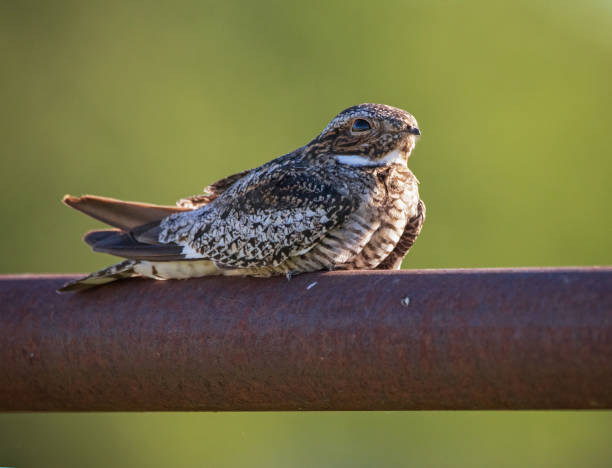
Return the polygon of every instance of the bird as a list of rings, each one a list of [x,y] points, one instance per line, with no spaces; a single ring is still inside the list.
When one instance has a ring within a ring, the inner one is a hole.
[[[63,203],[109,225],[112,229],[89,231],[83,239],[95,251],[123,257],[121,262],[64,285],[58,292],[81,290],[125,278],[184,279],[214,275],[268,277],[283,274],[289,278],[297,274],[324,270],[397,269],[420,233],[425,219],[425,205],[419,195],[419,181],[407,166],[408,159],[421,133],[415,118],[404,110],[383,104],[365,103],[347,108],[334,117],[318,136],[304,146],[255,168],[231,175],[211,184],[200,194],[181,199],[173,206],[157,205],[89,195],[63,197]]]

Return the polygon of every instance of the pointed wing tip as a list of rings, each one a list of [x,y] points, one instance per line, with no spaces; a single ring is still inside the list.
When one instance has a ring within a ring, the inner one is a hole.
[[[108,202],[129,203],[131,202],[123,202],[119,200],[107,197],[103,197],[89,194],[79,196],[75,196],[67,194],[62,198],[62,202],[67,205],[73,207],[80,204],[84,203],[93,202],[99,202],[103,203]]]
[[[104,229],[102,230],[91,230],[86,233],[82,238],[85,243],[90,246],[94,247],[97,243],[110,238],[110,236],[114,236],[123,232],[119,229]]]
[[[80,197],[73,196],[69,194],[66,194],[62,199],[62,203],[66,204],[65,205],[73,207],[81,201]]]

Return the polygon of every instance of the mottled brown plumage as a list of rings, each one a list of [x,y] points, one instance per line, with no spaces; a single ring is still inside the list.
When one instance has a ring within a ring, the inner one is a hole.
[[[309,144],[254,169],[229,176],[207,187],[204,194],[180,200],[177,207],[164,207],[93,197],[65,197],[65,203],[119,229],[89,233],[85,239],[95,250],[123,257],[128,260],[67,285],[63,290],[79,289],[130,276],[146,276],[160,279],[196,277],[214,274],[264,276],[279,274],[289,275],[326,269],[356,269],[397,268],[420,232],[425,216],[425,207],[419,196],[417,179],[405,165],[420,132],[414,117],[402,110],[379,104],[362,104],[343,111]]]

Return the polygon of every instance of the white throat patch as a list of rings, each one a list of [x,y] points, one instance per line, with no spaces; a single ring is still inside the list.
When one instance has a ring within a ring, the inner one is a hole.
[[[335,155],[334,157],[339,163],[354,166],[363,167],[368,166],[372,167],[383,166],[396,163],[405,163],[405,155],[397,149],[396,149],[386,154],[383,158],[374,161],[365,156],[357,155]]]

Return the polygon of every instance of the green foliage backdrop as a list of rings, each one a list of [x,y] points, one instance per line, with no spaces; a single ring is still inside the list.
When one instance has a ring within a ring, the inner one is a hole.
[[[541,266],[611,264],[612,152],[610,148],[612,96],[612,9],[609,0],[489,2],[485,0],[255,2],[63,2],[8,1],[0,3],[0,220],[0,273],[89,271],[110,264],[110,257],[91,254],[79,240],[82,233],[98,224],[59,205],[63,193],[88,193],[163,203],[200,191],[209,182],[293,150],[317,134],[336,112],[359,102],[381,102],[404,108],[416,116],[424,133],[409,164],[421,181],[422,195],[428,206],[428,221],[404,268]],[[0,415],[0,465],[61,467],[72,466],[403,466],[608,466],[612,458],[609,442],[612,418],[609,413],[408,413],[76,415]]]

